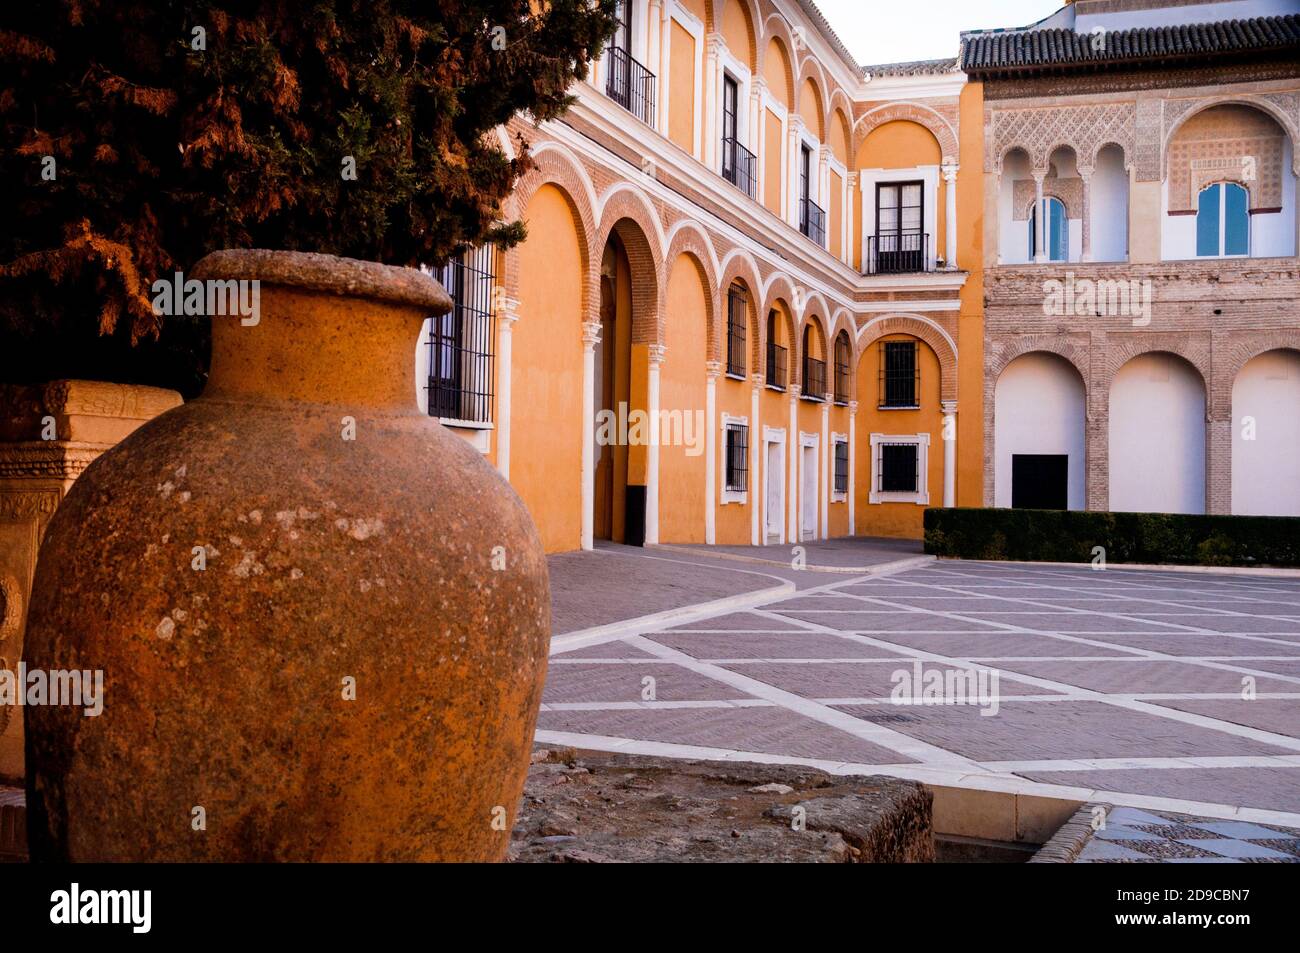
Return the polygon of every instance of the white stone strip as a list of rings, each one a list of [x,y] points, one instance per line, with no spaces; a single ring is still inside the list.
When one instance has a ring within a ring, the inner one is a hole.
[[[686,654],[641,637],[630,637],[629,643],[664,660],[673,662],[714,680],[738,689],[751,696],[774,702],[795,713],[863,740],[925,763],[961,764],[974,771],[980,770],[975,763],[954,753],[883,726],[875,725],[760,681],[724,668],[699,661]]]

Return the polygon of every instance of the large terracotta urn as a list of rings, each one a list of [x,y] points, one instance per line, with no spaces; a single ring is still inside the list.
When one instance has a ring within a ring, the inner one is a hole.
[[[539,537],[521,501],[476,450],[417,409],[414,355],[421,321],[451,305],[440,285],[416,271],[322,255],[252,250],[210,254],[187,278],[260,282],[260,315],[214,317],[211,376],[204,395],[149,422],[85,469],[49,525],[36,570],[25,652],[28,670],[103,670],[103,710],[93,718],[71,705],[27,708],[29,842],[35,861],[489,861],[503,858],[524,784],[550,640],[548,575]]]

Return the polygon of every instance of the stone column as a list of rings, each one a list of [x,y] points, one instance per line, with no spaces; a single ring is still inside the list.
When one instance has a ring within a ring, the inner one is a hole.
[[[803,126],[802,118],[796,113],[789,113],[786,153],[786,170],[783,180],[783,193],[786,201],[787,219],[797,230],[799,226],[799,182],[800,170],[799,161],[800,155],[801,133]]]
[[[93,460],[122,440],[142,424],[183,402],[175,391],[143,386],[65,379],[40,386],[0,385],[0,667],[14,671],[23,655],[24,623],[39,547],[49,521],[76,479]],[[0,704],[0,779],[21,786],[24,775],[24,750],[21,707]],[[5,831],[0,830],[0,853],[12,846]]]
[[[500,299],[497,317],[498,321],[498,340],[499,362],[496,409],[497,451],[497,469],[509,481],[510,469],[512,391],[512,330],[519,317],[519,301],[509,297]]]
[[[1036,191],[1035,208],[1035,236],[1036,250],[1032,260],[1036,263],[1043,263],[1049,260],[1048,250],[1045,243],[1045,239],[1047,234],[1045,226],[1046,210],[1044,200],[1044,182],[1045,174],[1035,173],[1034,178]]]
[[[943,470],[943,506],[949,508],[956,506],[956,454],[957,442],[956,419],[957,405],[955,401],[943,401],[941,405],[943,413],[943,424],[942,435],[944,447]]]
[[[660,71],[656,77],[656,97],[659,122],[658,131],[667,138],[669,134],[670,108],[670,98],[667,83],[668,66],[671,55],[671,36],[672,22],[670,5],[665,2],[662,6],[661,20],[659,25],[660,33]],[[650,22],[653,30],[654,23],[653,17]]]
[[[858,408],[858,401],[849,401],[849,431],[848,435],[849,455],[848,465],[849,469],[848,498],[849,530],[850,537],[856,535],[856,415]]]
[[[798,465],[801,449],[799,445],[798,408],[800,389],[799,385],[791,385],[789,389],[789,429],[786,446],[788,455],[787,496],[788,527],[786,540],[792,545],[799,542],[798,512],[799,494]]]
[[[954,162],[948,162],[941,167],[945,186],[945,263],[949,270],[957,270],[957,190],[956,185],[959,166]]]
[[[705,544],[713,545],[716,541],[716,505],[718,452],[716,398],[716,384],[722,373],[722,363],[710,360],[706,365],[706,477],[705,500]]]
[[[1081,261],[1086,262],[1093,262],[1091,243],[1091,204],[1090,183],[1093,171],[1092,169],[1079,169],[1082,182],[1081,211],[1082,218],[1081,222],[1082,240]]]
[[[833,474],[830,467],[831,456],[829,450],[830,433],[829,426],[830,407],[833,400],[833,394],[827,393],[823,398],[820,444],[821,471],[819,480],[820,538],[829,540],[829,501],[833,484]]]
[[[818,150],[818,174],[816,194],[817,204],[822,207],[825,213],[825,234],[824,243],[829,249],[831,197],[829,193],[830,187],[830,161],[832,154],[828,145],[822,145]]]
[[[766,485],[762,489],[761,495],[757,478],[762,461],[758,459],[765,454],[762,439],[762,428],[760,418],[760,397],[764,380],[763,375],[757,373],[750,376],[752,387],[749,444],[750,468],[748,499],[751,512],[751,544],[757,546],[762,544],[762,530],[761,521],[766,498]]]
[[[764,205],[766,174],[765,166],[766,144],[766,111],[764,104],[766,84],[762,77],[752,77],[750,89],[749,147],[755,156],[754,180],[755,184],[755,200]]]
[[[1109,511],[1109,467],[1108,463],[1109,425],[1108,411],[1096,412],[1090,411],[1086,425],[1086,489],[1087,509],[1091,511]]]
[[[595,386],[594,347],[600,341],[601,325],[600,321],[589,321],[582,324],[583,354],[583,420],[581,462],[582,473],[581,484],[581,548],[589,551],[594,545],[594,482],[595,450]]]
[[[655,83],[656,92],[655,114],[650,117],[653,129],[660,130],[659,113],[663,108],[662,102],[666,99],[663,78],[665,74],[663,67],[664,57],[661,52],[661,41],[662,33],[661,22],[663,10],[663,0],[647,0],[646,67],[656,76]]]
[[[844,198],[842,248],[843,252],[842,259],[846,264],[852,266],[854,250],[853,246],[854,224],[854,217],[856,202],[856,193],[858,182],[858,173],[850,171],[846,176]]]
[[[659,422],[660,371],[666,348],[662,345],[649,345],[649,359],[647,395],[647,409],[650,427],[647,466],[646,531],[645,538],[646,545],[654,545],[659,543]]]

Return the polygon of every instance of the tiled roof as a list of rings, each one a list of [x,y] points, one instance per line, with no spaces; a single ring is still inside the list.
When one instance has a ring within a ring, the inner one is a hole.
[[[863,65],[862,70],[872,77],[889,76],[910,76],[933,75],[948,73],[956,69],[958,64],[958,57],[946,57],[948,58],[869,65]]]
[[[813,0],[797,0],[799,5],[814,25],[845,63],[856,69],[858,65],[855,59],[835,32],[829,22]]]
[[[1099,65],[1143,60],[1162,61],[1247,52],[1300,50],[1300,14],[1210,23],[1141,28],[1105,33],[1104,43],[1096,44],[1094,35],[1067,29],[1028,29],[967,32],[962,35],[961,67],[969,74],[1016,72],[1050,67]]]

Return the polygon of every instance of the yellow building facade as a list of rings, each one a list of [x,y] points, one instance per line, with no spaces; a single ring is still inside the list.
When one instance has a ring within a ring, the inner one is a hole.
[[[982,503],[983,101],[953,60],[866,67],[856,64],[813,5],[799,0],[633,0],[621,6],[622,24],[562,120],[538,125],[519,117],[499,133],[509,153],[527,148],[533,165],[507,202],[506,217],[527,222],[528,240],[463,273],[493,288],[482,346],[469,347],[435,325],[421,358],[433,413],[477,445],[520,493],[551,552],[588,548],[601,539],[632,543],[786,544],[853,535],[920,537],[925,507]],[[477,394],[474,413],[440,395],[450,387]]]

